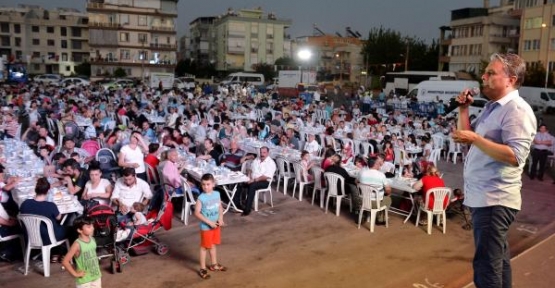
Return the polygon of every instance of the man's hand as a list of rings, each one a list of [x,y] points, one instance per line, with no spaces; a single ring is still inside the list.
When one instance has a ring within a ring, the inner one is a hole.
[[[472,96],[471,95],[470,89],[464,89],[455,99],[455,101],[459,104],[459,108],[467,109],[473,102],[474,101]]]
[[[472,131],[468,130],[456,130],[452,135],[453,140],[457,143],[468,144],[473,144],[479,137],[479,135]]]
[[[121,204],[119,206],[120,213],[121,211],[124,215],[125,214],[129,212],[129,208],[125,205]]]

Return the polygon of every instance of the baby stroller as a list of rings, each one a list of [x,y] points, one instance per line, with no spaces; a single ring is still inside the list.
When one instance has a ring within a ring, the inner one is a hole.
[[[129,254],[140,255],[146,254],[154,247],[157,254],[164,255],[168,253],[169,249],[168,245],[159,241],[155,234],[160,229],[170,230],[172,225],[173,210],[173,206],[169,192],[159,188],[157,193],[163,193],[163,200],[159,208],[153,206],[146,216],[149,224],[136,226],[131,229],[131,234],[125,239],[114,244],[114,257],[111,263],[111,268],[113,273],[119,272],[123,272],[123,265],[129,262]],[[121,230],[126,228],[117,228]]]
[[[117,222],[115,213],[109,205],[98,204],[93,206],[92,206],[86,210],[86,215],[93,220],[94,232],[94,236],[98,250],[104,250],[98,253],[98,259],[111,258],[114,254],[114,235],[117,228]],[[127,260],[129,257],[127,254]]]
[[[102,178],[110,180],[115,182],[119,176],[120,168],[117,163],[117,159],[114,153],[111,149],[107,148],[101,148],[96,153],[95,158],[99,163],[102,174]]]

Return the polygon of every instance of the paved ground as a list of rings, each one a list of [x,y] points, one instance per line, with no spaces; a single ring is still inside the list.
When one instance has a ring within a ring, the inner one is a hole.
[[[463,220],[459,217],[448,219],[447,235],[435,228],[430,236],[426,234],[423,227],[415,227],[412,221],[403,225],[401,216],[390,214],[390,227],[377,226],[375,233],[370,233],[367,224],[359,230],[348,213],[348,205],[344,204],[339,218],[330,213],[326,214],[316,206],[311,206],[307,199],[302,202],[274,191],[274,208],[261,204],[261,212],[244,218],[232,213],[225,214],[227,224],[223,231],[223,244],[219,248],[220,261],[230,268],[227,272],[213,273],[210,280],[202,280],[196,275],[199,239],[196,218],[187,227],[175,220],[173,230],[159,232],[159,237],[169,245],[171,250],[168,255],[159,256],[152,253],[132,258],[122,274],[112,275],[109,271],[109,260],[102,261],[104,287],[120,287],[130,285],[136,287],[180,287],[187,285],[194,287],[208,286],[247,287],[343,287],[347,286],[372,287],[463,287],[472,281],[471,260],[474,248],[471,232],[462,229]],[[555,232],[555,200],[553,196],[555,186],[550,181],[532,182],[525,176],[523,194],[524,206],[510,232],[510,241],[513,255],[519,254]],[[23,264],[0,265],[0,287],[72,287],[73,279],[55,263],[52,267],[51,278],[44,278],[36,268],[25,277],[15,270]],[[462,187],[462,162],[455,165],[442,162],[439,167],[445,174],[446,181],[450,187]],[[526,279],[516,277],[528,273],[521,271],[529,265],[515,265],[515,283],[526,283]],[[540,284],[527,287],[548,287],[539,279]],[[537,257],[548,259],[540,252]]]

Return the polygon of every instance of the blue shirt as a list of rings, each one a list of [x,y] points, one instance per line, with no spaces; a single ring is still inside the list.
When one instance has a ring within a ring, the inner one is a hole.
[[[201,211],[200,211],[203,216],[211,221],[216,222],[219,218],[220,199],[220,195],[218,191],[214,191],[210,194],[204,193],[200,194],[197,201],[201,203]],[[208,225],[201,221],[200,224],[200,230],[208,230],[213,229]]]
[[[495,102],[488,102],[482,114],[473,125],[472,129],[478,134],[487,139],[496,143],[509,146],[514,153],[518,166],[513,166],[509,164],[495,160],[475,146],[471,146],[464,163],[465,195],[464,204],[470,207],[504,206],[518,210],[521,208],[521,196],[520,192],[522,185],[521,177],[526,160],[529,154],[532,141],[536,133],[536,118],[530,106],[519,95],[516,89]],[[492,104],[491,113],[487,116],[487,108]]]

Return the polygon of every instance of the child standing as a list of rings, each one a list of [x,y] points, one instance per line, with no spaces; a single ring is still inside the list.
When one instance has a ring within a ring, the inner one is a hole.
[[[223,210],[219,192],[213,190],[215,185],[215,180],[213,174],[204,174],[201,179],[201,187],[203,192],[198,198],[195,207],[195,216],[201,221],[200,226],[201,245],[200,248],[200,269],[198,273],[201,278],[206,279],[211,278],[207,271],[206,260],[207,249],[209,252],[212,265],[207,267],[212,271],[225,271],[228,269],[217,262],[216,245],[220,245],[220,226],[224,226],[223,217]]]
[[[95,287],[101,287],[101,272],[99,266],[99,261],[96,252],[96,243],[93,237],[94,229],[92,220],[87,217],[80,217],[75,220],[73,225],[79,235],[77,240],[72,245],[70,249],[63,259],[62,264],[68,272],[72,274],[76,279],[76,288]],[[75,258],[76,269],[69,263],[72,258]]]

